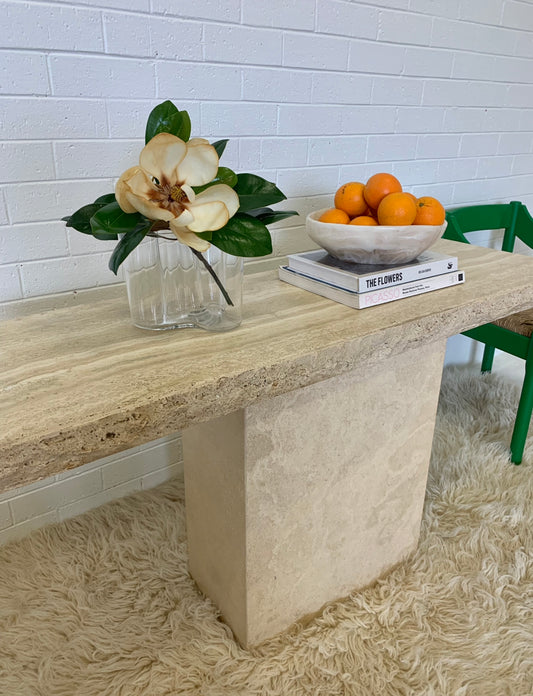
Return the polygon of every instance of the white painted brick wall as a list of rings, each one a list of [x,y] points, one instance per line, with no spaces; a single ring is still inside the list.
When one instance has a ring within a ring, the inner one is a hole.
[[[34,484],[0,494],[0,545],[21,538],[33,530],[51,522],[56,522],[72,517],[117,498],[141,490],[149,489],[183,473],[181,439],[179,435],[174,435],[83,466],[54,476]]]
[[[336,188],[346,180],[364,180],[377,171],[393,171],[413,193],[436,195],[446,206],[520,198],[533,209],[533,3],[529,0],[274,0],[201,0],[0,0],[2,35],[0,59],[0,304],[36,295],[115,283],[106,262],[114,243],[100,242],[65,228],[59,218],[109,190],[120,173],[135,162],[142,143],[147,114],[159,101],[170,99],[190,112],[195,136],[231,138],[222,162],[238,170],[256,172],[276,182],[290,198],[279,207],[298,209],[302,215],[272,226],[274,257],[310,247],[302,221],[309,211],[328,205]],[[158,481],[179,469],[176,438],[0,497],[0,541],[20,536],[33,528]]]

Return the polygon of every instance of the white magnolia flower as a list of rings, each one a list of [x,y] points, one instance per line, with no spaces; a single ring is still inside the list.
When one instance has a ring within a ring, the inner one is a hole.
[[[171,230],[181,242],[201,252],[206,251],[211,245],[194,233],[221,229],[236,212],[239,207],[239,197],[232,188],[224,184],[217,184],[196,195],[191,187],[207,184],[217,175],[219,158],[215,148],[202,138],[194,138],[186,143],[172,134],[160,133],[150,140],[140,153],[139,166],[132,167],[123,173],[116,185],[115,193],[118,204],[125,213],[139,212],[149,219],[167,221]]]

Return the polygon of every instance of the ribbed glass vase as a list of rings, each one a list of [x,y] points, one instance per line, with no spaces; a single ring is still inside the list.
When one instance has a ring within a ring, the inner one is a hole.
[[[229,303],[205,266],[189,247],[175,240],[167,240],[156,237],[146,237],[128,256],[123,264],[132,321],[137,327],[155,330],[196,327],[211,331],[226,331],[237,327],[241,322],[243,265],[242,258],[231,256],[212,246],[202,254],[211,266],[227,293],[232,304]]]

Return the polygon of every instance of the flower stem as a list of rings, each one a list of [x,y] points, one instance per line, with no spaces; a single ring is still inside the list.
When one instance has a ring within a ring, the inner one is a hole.
[[[192,252],[203,264],[212,277],[222,293],[228,305],[234,306],[233,302],[212,267],[202,254],[201,252],[191,247],[190,248]]]
[[[202,254],[202,253],[190,247],[189,247],[191,251],[203,264],[212,277],[222,293],[228,305],[234,306],[233,302],[212,267]],[[159,233],[170,228],[168,222],[162,221],[156,221],[152,226],[150,231],[147,236],[156,237],[170,241],[174,240],[179,241],[174,237],[167,237]]]

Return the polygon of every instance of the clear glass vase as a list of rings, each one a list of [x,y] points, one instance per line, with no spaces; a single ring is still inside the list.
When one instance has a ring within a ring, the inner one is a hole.
[[[189,247],[175,240],[147,237],[128,256],[123,264],[132,321],[137,327],[155,330],[196,327],[212,331],[226,331],[237,327],[241,322],[243,264],[242,258],[231,256],[212,246],[203,255],[213,269],[227,293],[232,304],[228,303],[219,287],[206,268]]]

